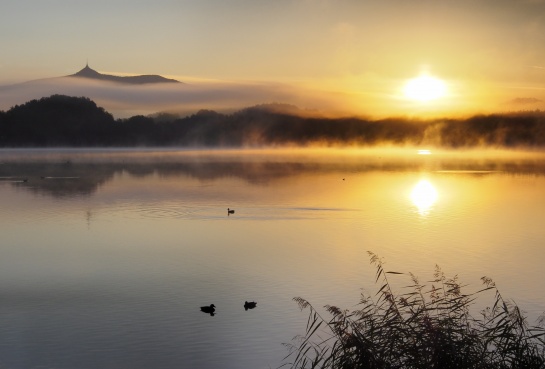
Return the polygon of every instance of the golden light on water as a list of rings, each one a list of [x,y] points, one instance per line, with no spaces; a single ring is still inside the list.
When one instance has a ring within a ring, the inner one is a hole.
[[[405,97],[409,99],[421,102],[425,102],[438,99],[443,97],[446,95],[447,89],[445,82],[435,77],[425,74],[424,74],[410,80],[405,84],[404,93]]]
[[[435,204],[438,198],[438,193],[434,186],[427,180],[420,180],[413,188],[410,195],[410,198],[412,202],[416,207],[420,215],[424,215],[428,214],[433,205]]]

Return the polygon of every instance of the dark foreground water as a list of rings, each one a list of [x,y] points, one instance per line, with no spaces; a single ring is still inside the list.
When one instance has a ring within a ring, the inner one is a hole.
[[[223,368],[277,368],[288,351],[281,345],[304,331],[307,316],[291,299],[301,295],[318,307],[328,304],[354,309],[361,292],[375,293],[374,274],[367,251],[372,251],[385,258],[387,270],[416,273],[422,281],[430,280],[437,263],[449,277],[457,273],[470,292],[480,289],[480,276],[493,277],[504,296],[515,300],[528,314],[531,324],[545,309],[545,268],[545,156],[538,154],[504,153],[438,153],[413,150],[395,151],[304,150],[292,151],[54,150],[0,150],[0,368]],[[212,317],[199,311],[199,306],[215,304],[218,312]],[[400,288],[411,283],[401,275],[392,283]],[[243,303],[255,299],[258,308],[246,311]],[[494,300],[485,296],[476,303],[475,310]],[[227,207],[236,209],[228,216]]]

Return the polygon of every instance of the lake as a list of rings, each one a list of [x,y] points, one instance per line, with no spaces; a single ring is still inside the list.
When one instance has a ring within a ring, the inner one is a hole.
[[[493,278],[505,298],[512,299],[525,311],[531,324],[545,311],[545,267],[545,154],[495,151],[442,152],[408,149],[225,150],[117,149],[0,150],[0,255],[0,368],[231,368],[235,369],[277,368],[289,351],[281,344],[304,332],[308,311],[301,312],[292,297],[303,297],[318,308],[327,304],[355,310],[361,293],[375,294],[375,271],[367,251],[383,257],[387,270],[416,274],[423,283],[432,278],[436,263],[449,276],[458,275],[468,292],[480,290],[482,275]],[[389,277],[400,293],[411,282],[405,275]],[[485,295],[475,303],[475,310],[493,302],[493,296]],[[200,305],[216,304],[214,317],[199,311]],[[256,309],[244,310],[244,301],[257,301]]]

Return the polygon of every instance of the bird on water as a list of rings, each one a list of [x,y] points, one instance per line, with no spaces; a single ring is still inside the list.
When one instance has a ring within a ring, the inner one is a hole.
[[[256,307],[257,303],[258,302],[251,302],[245,301],[244,307],[246,309],[244,310],[253,309]]]
[[[215,306],[216,305],[212,304],[209,306],[204,306],[200,307],[200,310],[205,313],[207,313],[211,315],[213,315],[215,311]]]
[[[228,211],[228,215],[236,213],[235,212],[235,210],[229,208],[227,209]]]

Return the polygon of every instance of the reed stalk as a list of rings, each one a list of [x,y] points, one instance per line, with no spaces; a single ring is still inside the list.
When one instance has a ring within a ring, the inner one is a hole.
[[[297,369],[320,368],[350,369],[354,368],[389,369],[545,369],[545,315],[541,317],[535,325],[530,326],[520,309],[515,303],[504,299],[492,279],[482,277],[483,288],[473,293],[463,293],[465,285],[461,285],[457,276],[448,279],[437,265],[433,279],[426,284],[421,284],[414,274],[385,271],[383,261],[376,254],[369,252],[371,262],[377,270],[376,275],[377,292],[374,296],[362,294],[357,310],[345,310],[329,305],[325,306],[328,317],[324,317],[305,299],[298,297],[294,298],[300,309],[309,311],[305,334],[295,337],[292,343],[286,345],[289,351],[282,366]],[[476,316],[470,311],[475,299],[486,291],[494,292],[493,302]],[[407,276],[411,283],[404,288],[407,292],[395,293],[388,278]]]

